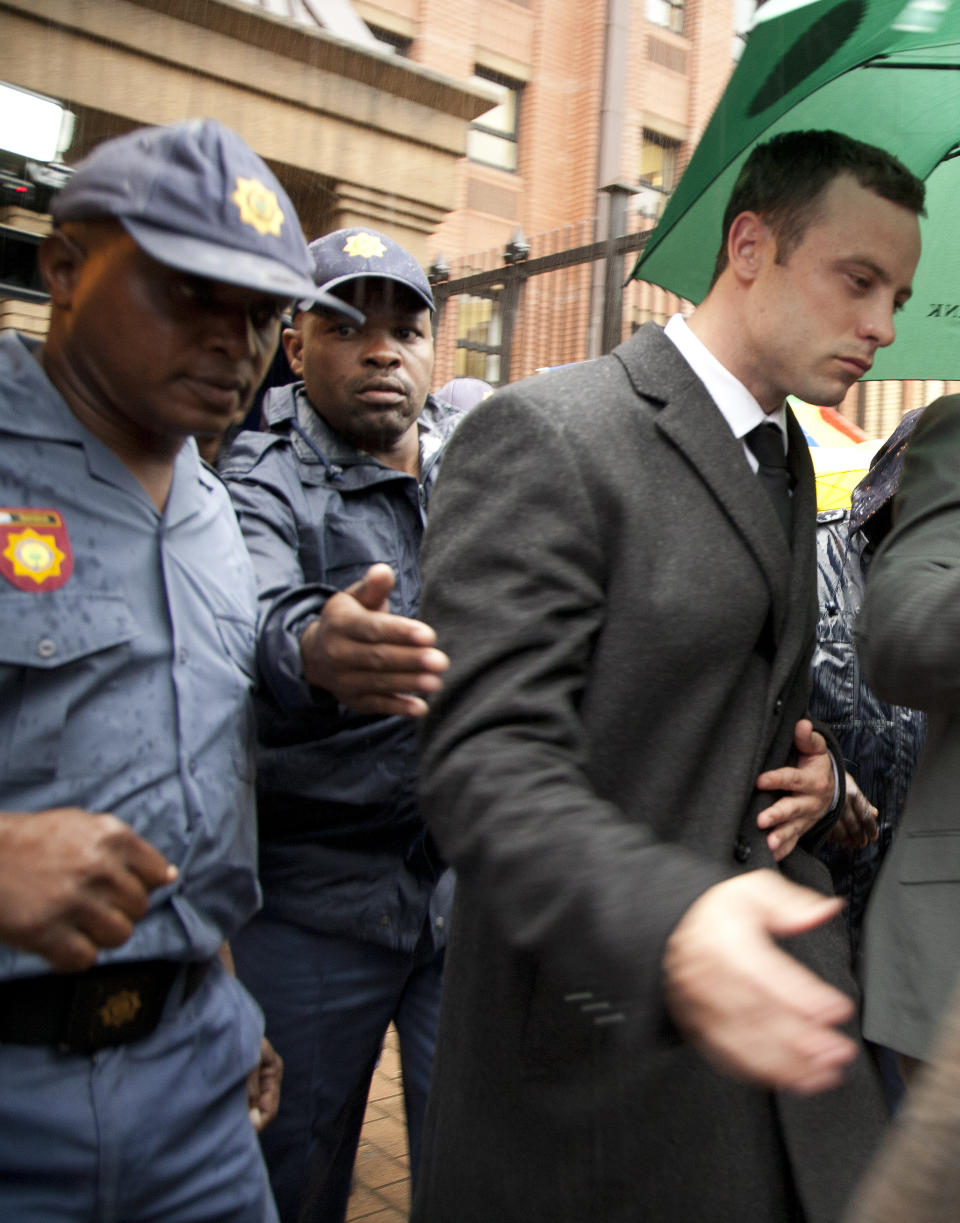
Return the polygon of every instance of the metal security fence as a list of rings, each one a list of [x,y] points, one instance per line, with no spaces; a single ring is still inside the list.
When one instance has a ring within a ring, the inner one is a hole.
[[[541,235],[529,246],[519,234],[503,253],[493,252],[463,260],[457,274],[431,269],[437,308],[437,385],[459,374],[480,378],[497,386],[552,366],[578,361],[612,348],[650,317],[665,318],[680,306],[680,299],[653,286],[624,283],[647,233],[635,232],[600,241],[576,242],[585,231],[593,232],[592,222]]]

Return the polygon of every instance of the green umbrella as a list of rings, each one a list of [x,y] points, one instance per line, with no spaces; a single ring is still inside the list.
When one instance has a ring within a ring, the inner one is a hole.
[[[897,318],[897,339],[892,347],[876,351],[870,379],[960,379],[960,111],[960,4],[951,0],[769,0],[758,11],[742,57],[661,220],[637,262],[633,274],[697,303],[706,295],[720,239],[723,212],[737,175],[753,144],[786,130],[832,128],[890,150],[927,183],[927,218],[921,221],[923,251],[911,300]]]

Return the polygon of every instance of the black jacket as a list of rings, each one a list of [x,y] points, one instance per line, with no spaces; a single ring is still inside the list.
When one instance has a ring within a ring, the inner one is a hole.
[[[913,773],[925,740],[926,718],[923,712],[883,700],[866,684],[854,646],[854,623],[859,612],[873,547],[865,531],[853,528],[848,511],[828,511],[818,515],[817,544],[819,614],[813,666],[814,681],[810,704],[811,714],[832,731],[841,748],[846,767],[878,811],[879,838],[857,853],[826,845],[819,853],[831,870],[838,893],[848,898],[846,913],[855,954],[867,900],[903,808]]]

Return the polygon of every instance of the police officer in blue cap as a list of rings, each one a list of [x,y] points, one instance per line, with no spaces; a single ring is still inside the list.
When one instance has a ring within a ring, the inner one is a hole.
[[[421,821],[416,796],[416,723],[447,664],[430,627],[417,619],[420,585],[419,546],[445,442],[463,413],[428,394],[434,361],[432,291],[415,258],[386,234],[352,226],[311,243],[316,282],[343,303],[335,311],[303,300],[282,340],[298,383],[271,391],[264,404],[266,432],[240,434],[222,467],[254,565],[259,589],[258,800],[264,909],[234,942],[237,971],[266,1011],[268,1030],[287,1066],[282,1108],[262,1141],[282,1221],[337,1223],[344,1218],[370,1079],[387,1027],[393,1021],[399,1034],[412,1171],[416,1177],[423,1114],[431,1073],[452,880]],[[343,319],[342,305],[352,305],[366,315],[362,326]]]
[[[41,345],[10,332],[0,338],[0,1074],[0,1217],[24,1223],[97,1219],[259,1223],[276,1218],[255,1134],[276,1109],[280,1060],[263,1044],[260,1012],[217,954],[257,907],[251,704],[256,614],[253,574],[224,488],[200,463],[192,436],[214,436],[249,402],[276,348],[282,312],[292,299],[311,297],[350,314],[349,306],[315,294],[306,245],[291,203],[266,165],[231,131],[209,120],[133,132],[99,147],[81,164],[53,205],[54,230],[38,250],[51,301],[50,331]]]

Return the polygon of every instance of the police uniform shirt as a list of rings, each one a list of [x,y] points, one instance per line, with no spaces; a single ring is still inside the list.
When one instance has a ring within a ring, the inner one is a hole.
[[[252,691],[255,662],[255,589],[252,569],[225,490],[216,476],[201,466],[192,442],[180,450],[166,507],[160,514],[130,470],[79,423],[46,377],[28,342],[10,332],[0,338],[0,809],[27,812],[69,805],[118,816],[180,868],[176,883],[153,892],[150,910],[126,944],[99,959],[208,959],[257,908]],[[46,960],[0,945],[0,979],[49,971]]]

